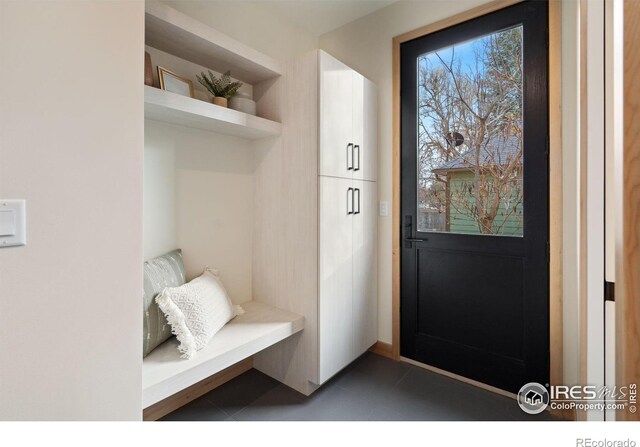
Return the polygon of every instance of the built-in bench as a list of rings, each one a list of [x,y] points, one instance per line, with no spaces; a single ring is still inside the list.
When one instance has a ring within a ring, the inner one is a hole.
[[[155,419],[172,410],[156,412],[152,415],[147,411],[150,407],[216,374],[229,369],[262,350],[302,330],[304,326],[304,317],[257,301],[252,301],[241,304],[245,313],[233,319],[218,332],[206,347],[201,350],[191,359],[182,359],[177,348],[178,341],[173,338],[159,346],[143,359],[143,406],[145,410],[145,419]],[[190,396],[182,396],[182,403],[173,404],[173,409],[199,396],[195,392]]]

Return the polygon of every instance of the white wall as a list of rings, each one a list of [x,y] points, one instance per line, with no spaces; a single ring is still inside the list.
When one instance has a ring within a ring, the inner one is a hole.
[[[23,2],[0,2],[0,198],[24,198],[27,202],[27,246],[0,249],[0,420],[42,420],[133,420],[141,418],[141,227],[143,120],[143,3],[138,1],[118,2],[89,1]]]
[[[392,37],[486,3],[486,0],[426,1],[400,1],[349,24],[320,36],[320,47],[357,70],[379,86],[379,155],[378,190],[379,200],[392,203]],[[563,64],[563,111],[563,116],[567,121],[563,129],[570,137],[563,139],[563,150],[570,163],[565,163],[564,184],[570,184],[572,196],[564,203],[575,203],[577,172],[571,162],[576,156],[580,141],[572,137],[577,134],[577,71],[577,32],[575,25],[577,6],[571,1],[563,9],[563,24],[568,23],[567,32],[563,32],[563,55],[568,55],[567,64]],[[391,303],[392,299],[392,217],[379,217],[379,340],[390,344],[392,337]],[[565,280],[565,332],[565,355],[571,359],[570,366],[577,369],[577,340],[577,247],[571,239],[564,258]],[[565,225],[566,235],[576,234],[576,219],[577,207],[564,211],[565,218],[575,226],[568,229]]]
[[[252,218],[252,177],[253,155],[247,140],[149,120],[145,120],[143,239],[144,243],[144,259],[153,258],[176,248],[183,250],[187,279],[198,276],[206,265],[218,269],[224,284],[233,300],[238,303],[251,300]],[[192,81],[196,98],[209,101],[210,95],[194,76],[208,69],[147,46],[154,70],[155,86],[159,85],[156,70],[158,65]],[[252,85],[244,84],[240,90],[252,95]]]
[[[234,302],[241,303],[251,299],[251,271],[253,215],[253,153],[247,140],[149,120],[145,120],[144,228],[145,260],[179,247],[183,249],[187,280],[199,275],[206,265],[219,270],[223,282]]]

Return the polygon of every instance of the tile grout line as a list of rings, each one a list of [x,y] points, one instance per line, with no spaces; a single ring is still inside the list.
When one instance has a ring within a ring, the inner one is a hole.
[[[393,388],[397,387],[408,374],[411,370],[411,368],[407,368],[407,369],[402,375],[394,384],[392,388]]]
[[[236,411],[232,413],[218,405],[209,398],[207,395],[215,391],[220,388],[215,389],[208,393],[203,396],[208,402],[214,405],[214,406],[222,411],[234,420],[237,420],[233,417],[249,407],[255,402],[269,392],[284,384],[280,383],[276,383],[274,387],[269,389],[266,393],[263,393],[259,396],[252,400],[248,403],[240,408]],[[240,375],[241,376],[251,371],[250,370]],[[232,380],[237,380],[237,377],[234,379]],[[222,385],[223,387],[226,383]]]
[[[206,401],[208,402],[216,408],[224,413],[228,418],[232,418],[233,420],[233,415],[229,414],[229,412],[219,406],[210,400],[210,399],[205,396]]]

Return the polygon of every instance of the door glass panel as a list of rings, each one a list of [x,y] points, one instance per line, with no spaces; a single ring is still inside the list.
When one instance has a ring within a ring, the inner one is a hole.
[[[417,199],[418,231],[462,233],[521,237],[523,233],[523,197],[522,176],[523,172],[522,115],[522,26],[518,26],[418,56],[417,64],[418,123],[417,140]]]

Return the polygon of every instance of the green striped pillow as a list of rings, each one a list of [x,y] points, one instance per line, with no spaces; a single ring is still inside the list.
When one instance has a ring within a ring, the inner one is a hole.
[[[143,312],[144,327],[143,338],[143,357],[147,356],[152,350],[172,336],[171,329],[163,313],[159,308],[155,300],[156,296],[167,287],[177,287],[185,284],[185,272],[181,250],[178,249],[159,257],[144,262],[144,279]]]

